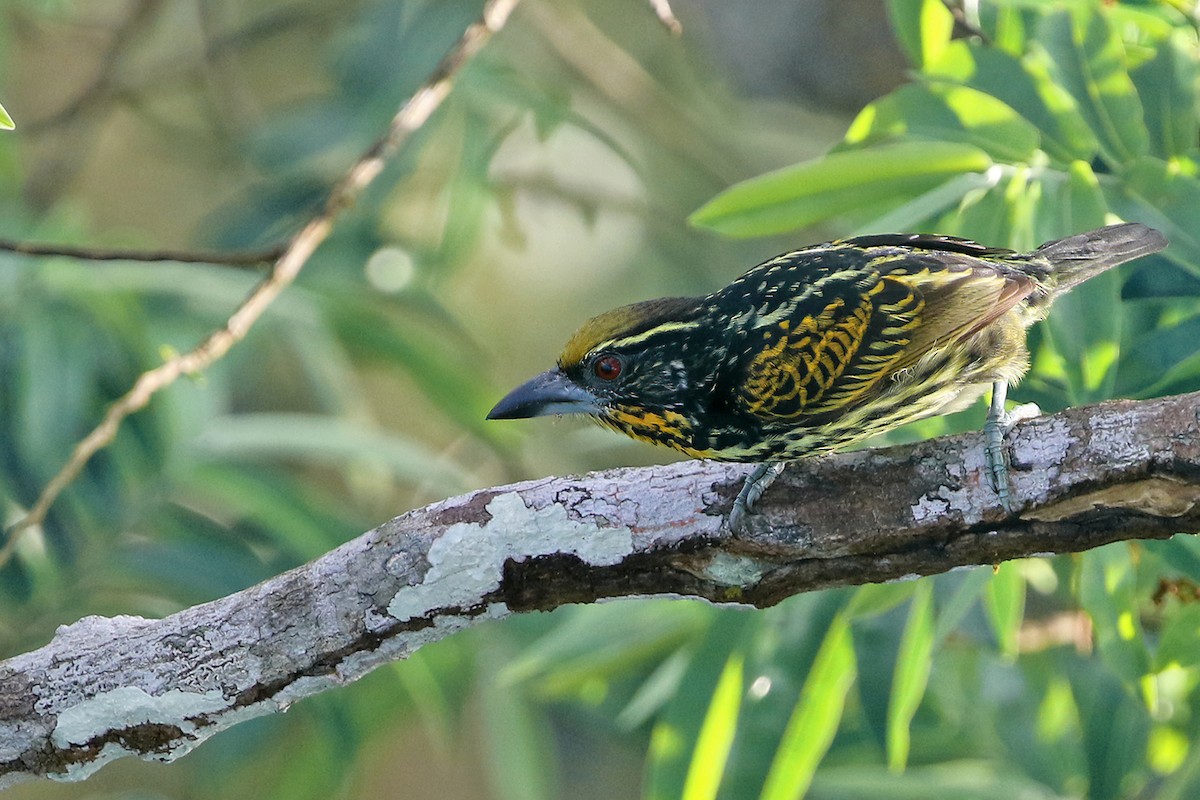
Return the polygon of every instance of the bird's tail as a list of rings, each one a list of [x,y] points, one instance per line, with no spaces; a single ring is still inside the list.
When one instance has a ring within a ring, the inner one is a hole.
[[[1121,223],[1045,243],[1031,254],[1033,260],[1045,260],[1050,266],[1048,281],[1054,294],[1060,294],[1104,271],[1121,264],[1163,249],[1168,243],[1166,236],[1154,229],[1140,223]]]

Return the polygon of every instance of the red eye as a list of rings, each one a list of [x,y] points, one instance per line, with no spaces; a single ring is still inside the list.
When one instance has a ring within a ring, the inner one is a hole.
[[[599,358],[594,362],[593,369],[595,375],[602,380],[609,381],[613,380],[620,376],[623,368],[623,363],[620,358],[614,355],[606,355]]]

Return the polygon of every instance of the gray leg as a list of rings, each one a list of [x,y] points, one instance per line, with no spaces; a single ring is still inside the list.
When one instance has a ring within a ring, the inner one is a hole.
[[[1012,412],[1007,412],[1005,408],[1008,386],[1007,381],[1001,380],[993,383],[991,402],[984,428],[986,445],[985,449],[986,465],[990,482],[994,491],[998,494],[1002,506],[1007,514],[1014,513],[1009,492],[1007,455],[1004,445],[1004,437],[1016,423],[1040,416],[1040,410],[1036,404],[1028,403],[1014,408]]]
[[[765,491],[782,473],[786,466],[786,462],[758,464],[748,476],[734,503],[729,516],[729,529],[736,534],[742,530],[747,516]]]

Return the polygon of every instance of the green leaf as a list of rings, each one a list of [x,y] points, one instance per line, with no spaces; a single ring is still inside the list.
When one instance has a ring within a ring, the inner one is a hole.
[[[903,48],[911,61],[918,66],[926,66],[937,61],[950,41],[954,26],[953,16],[942,0],[890,0],[889,9],[892,25]]]
[[[1166,540],[1151,540],[1141,543],[1145,548],[1159,557],[1175,571],[1179,572],[1195,582],[1200,583],[1200,543],[1195,536],[1177,536]],[[1200,327],[1193,333],[1192,342],[1197,341],[1200,336]]]
[[[682,800],[712,800],[716,797],[737,729],[738,716],[744,691],[744,655],[735,652],[728,659],[718,681],[698,736],[684,784]]]
[[[975,46],[966,41],[959,40],[952,43],[941,60],[931,70],[934,77],[955,80],[1004,102],[1040,132],[1040,147],[1053,158],[1065,163],[1077,159],[1089,161],[1095,156],[1098,144],[1071,95],[1053,80],[1049,72],[1048,59],[1036,52],[1020,58],[993,47]]]
[[[1010,561],[1000,565],[988,585],[984,598],[984,605],[1000,650],[1008,658],[1015,659],[1018,653],[1018,633],[1024,617],[1025,595],[1025,581],[1020,572],[1018,563]]]
[[[1132,72],[1131,77],[1137,88],[1145,114],[1145,123],[1149,136],[1150,153],[1165,159],[1195,151],[1200,133],[1200,103],[1196,90],[1200,83],[1200,64],[1196,56],[1197,46],[1194,33],[1177,30],[1155,52],[1155,56]]]
[[[1066,182],[1061,191],[1048,205],[1057,216],[1046,215],[1046,220],[1052,220],[1056,227],[1052,229],[1044,228],[1039,229],[1039,237],[1048,240],[1101,227],[1106,223],[1107,204],[1098,179],[1089,163],[1077,159],[1068,165]]]
[[[978,567],[961,577],[949,598],[943,601],[939,600],[939,605],[934,634],[936,644],[940,646],[965,618],[977,600],[990,584],[991,570],[987,567]],[[946,578],[939,577],[937,584],[940,589],[950,581]]]
[[[992,43],[991,49],[1018,56],[1025,51],[1027,35],[1025,22],[1019,9],[1013,7],[997,6],[990,5],[980,8],[980,17],[990,17],[990,27]]]
[[[1019,250],[1029,250],[1041,242],[1036,237],[1036,229],[1040,214],[1044,171],[1026,167],[1019,167],[1010,171],[1006,178],[989,191],[972,192],[965,196],[957,214],[947,220],[955,233],[995,246],[1004,246]]]
[[[499,800],[548,800],[561,796],[556,787],[557,779],[550,722],[540,707],[509,687],[502,687],[494,682],[485,682],[483,693],[483,717],[487,732],[486,737],[490,778]]]
[[[762,616],[731,609],[719,609],[714,613],[711,627],[692,657],[684,676],[679,682],[677,692],[660,716],[651,732],[647,763],[645,795],[649,800],[672,800],[681,797],[710,707],[732,657],[742,658],[750,641],[763,622]]]
[[[619,728],[626,731],[631,731],[645,724],[664,707],[677,692],[687,670],[690,659],[688,650],[681,648],[663,660],[658,665],[637,689],[617,715],[614,721]]]
[[[1095,663],[1078,663],[1068,672],[1079,713],[1089,782],[1086,796],[1091,800],[1115,800],[1129,796],[1129,778],[1137,775],[1142,767],[1150,724],[1146,707],[1107,670],[1098,669]]]
[[[737,739],[726,770],[723,798],[756,798],[761,793],[783,734],[831,626],[843,614],[858,590],[844,589],[807,594],[795,597],[763,613],[763,623],[748,650],[746,672],[749,688],[742,708]],[[873,615],[872,621],[883,618]]]
[[[1162,231],[1171,242],[1166,254],[1195,273],[1200,274],[1200,181],[1197,177],[1197,165],[1188,160],[1165,161],[1152,157],[1145,157],[1132,162],[1122,174],[1123,181],[1117,185],[1102,184],[1111,205],[1125,218],[1142,220]]]
[[[946,220],[952,233],[995,246],[1007,246],[1011,230],[1010,211],[1006,197],[1013,178],[1009,176],[993,188],[971,192],[966,195],[956,211],[947,216]]]
[[[951,758],[935,764],[914,767],[901,776],[859,758],[851,763],[833,765],[823,768],[813,784],[813,796],[826,800],[860,800],[880,798],[895,800],[1061,800],[1063,796],[1013,768],[1012,762],[997,758],[981,759]]]
[[[315,558],[341,542],[336,533],[342,527],[317,510],[324,505],[321,497],[291,478],[264,469],[218,460],[191,466],[182,474],[172,477],[176,488],[172,495],[176,502],[214,518],[229,516],[258,528],[297,564]]]
[[[793,800],[804,795],[811,783],[817,767],[831,743],[840,723],[846,698],[855,676],[855,660],[849,625],[844,615],[839,615],[830,627],[809,673],[775,755],[760,800]]]
[[[888,708],[887,733],[888,768],[901,773],[907,764],[911,741],[910,724],[924,695],[932,665],[934,633],[932,580],[921,580],[918,584],[901,639],[897,657]]]
[[[1154,671],[1161,671],[1173,666],[1194,667],[1200,664],[1200,605],[1190,604],[1177,609],[1168,617],[1162,629],[1154,661]]]
[[[15,124],[11,117],[1,104],[0,107],[0,130],[12,130],[15,128]]]
[[[927,229],[932,225],[932,220],[962,202],[969,193],[990,190],[1000,180],[1000,169],[994,168],[984,173],[967,173],[956,176],[881,216],[857,228],[856,234],[881,233]]]
[[[850,127],[844,140],[851,145],[864,145],[904,136],[946,142],[960,142],[978,147],[1000,162],[1025,162],[1031,158],[1040,141],[1038,130],[1003,101],[971,87],[951,83],[938,82],[903,86],[863,110]]]
[[[1127,544],[1119,543],[1088,551],[1080,556],[1079,597],[1083,608],[1091,617],[1098,650],[1103,660],[1130,686],[1136,686],[1149,669],[1149,657],[1140,622],[1140,616],[1135,594],[1136,586],[1135,568]]]
[[[910,598],[922,583],[918,581],[900,581],[891,583],[873,584],[865,584],[856,588],[850,602],[847,606],[845,612],[852,619],[874,616],[891,610]]]
[[[860,207],[866,203],[894,200],[898,203],[937,186],[949,178],[965,172],[983,172],[993,163],[984,151],[968,145],[944,142],[905,141],[834,153],[744,181],[724,191],[691,215],[690,223],[731,236],[756,236],[787,232]]]
[[[341,464],[348,462],[365,461],[378,463],[396,476],[417,483],[431,481],[450,490],[463,490],[471,481],[460,466],[444,459],[412,440],[339,418],[320,415],[264,412],[229,416],[215,420],[196,442],[202,452],[215,457],[278,460],[298,458],[314,462]]]
[[[389,366],[401,366],[430,398],[436,408],[444,412],[458,425],[489,442],[503,435],[494,425],[485,425],[484,417],[495,397],[495,388],[488,385],[479,363],[480,358],[455,320],[433,294],[415,294],[408,298],[396,298],[395,302],[347,295],[326,300],[327,307],[332,306],[331,319],[338,336],[358,359],[376,359]]]
[[[1052,73],[1078,104],[1083,116],[1098,139],[1101,157],[1111,166],[1115,167],[1147,152],[1148,139],[1143,119],[1143,111],[1133,83],[1127,71],[1124,45],[1102,13],[1081,14],[1082,21],[1067,11],[1059,11],[1044,18],[1037,32],[1036,40],[1045,50],[1052,62]]]
[[[561,622],[527,647],[501,671],[497,682],[507,686],[520,686],[540,697],[561,699],[578,694],[584,687],[597,681],[608,682],[676,650],[703,633],[710,620],[708,607],[695,603],[633,601],[621,601],[576,609],[560,615]],[[623,632],[619,638],[604,633],[618,628]]]
[[[1138,356],[1121,362],[1114,393],[1120,396],[1157,397],[1168,387],[1183,382],[1200,380],[1200,354],[1195,345],[1200,339],[1200,314],[1188,318],[1174,325],[1167,325],[1147,332],[1133,341],[1128,350]]]
[[[1124,270],[1116,269],[1098,275],[1055,302],[1054,310],[1041,329],[1061,360],[1072,405],[1111,398],[1116,381],[1125,310],[1121,298]],[[1037,240],[1045,241],[1100,227],[1105,223],[1106,204],[1096,176],[1089,165],[1076,160],[1069,166],[1065,180],[1046,183],[1050,187],[1046,200],[1040,205],[1046,211],[1038,217]]]

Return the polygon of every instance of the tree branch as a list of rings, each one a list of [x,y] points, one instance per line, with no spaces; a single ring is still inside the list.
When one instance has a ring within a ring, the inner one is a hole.
[[[798,462],[764,495],[749,532],[734,538],[723,521],[748,467],[692,461],[651,468],[611,470],[576,478],[550,478],[479,491],[409,512],[307,564],[242,592],[159,619],[89,617],[61,628],[44,648],[0,662],[0,788],[34,776],[82,780],[108,761],[126,755],[170,761],[238,721],[282,710],[300,698],[358,679],[371,669],[475,623],[522,611],[629,595],[683,595],[766,607],[796,593],[832,586],[899,579],[1029,555],[1085,550],[1108,542],[1200,531],[1200,397],[1199,393],[1139,403],[1123,401],[1069,411],[1020,425],[1011,434],[1013,500],[1021,512],[1006,518],[984,476],[983,437],[977,433]]]

